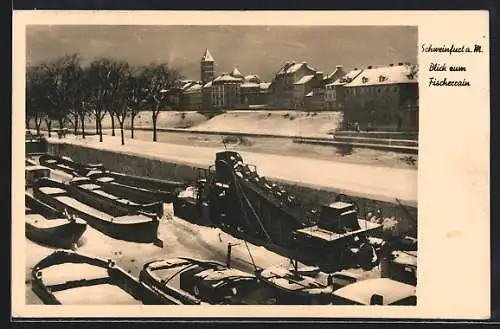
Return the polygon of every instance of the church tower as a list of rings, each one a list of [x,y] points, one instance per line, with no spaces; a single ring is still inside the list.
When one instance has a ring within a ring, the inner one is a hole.
[[[215,60],[207,48],[206,50],[203,56],[202,56],[200,64],[201,68],[201,79],[204,85],[205,84],[215,78]]]

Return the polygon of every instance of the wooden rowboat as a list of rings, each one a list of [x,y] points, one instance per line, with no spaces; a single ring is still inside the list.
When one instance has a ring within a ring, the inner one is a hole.
[[[36,185],[33,189],[34,197],[52,207],[62,212],[66,210],[71,214],[73,214],[83,219],[91,226],[109,236],[118,239],[137,242],[142,242],[149,243],[157,240],[157,231],[159,222],[156,216],[148,217],[141,213],[132,213],[124,207],[120,207],[110,203],[105,202],[92,196],[81,193],[74,193],[71,189],[70,185],[54,179],[45,178],[38,180]]]
[[[58,305],[121,305],[160,304],[175,304],[175,300],[170,298],[156,294],[149,288],[115,264],[113,260],[108,260],[68,250],[57,250],[42,260],[34,266],[31,275],[32,290],[45,304]]]

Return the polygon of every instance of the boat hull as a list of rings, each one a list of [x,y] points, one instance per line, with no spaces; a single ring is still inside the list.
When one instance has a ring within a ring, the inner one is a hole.
[[[49,228],[38,227],[28,222],[25,223],[25,235],[31,240],[38,243],[49,245],[54,247],[70,249],[75,245],[85,232],[87,227],[87,223],[78,223],[69,221],[57,226]]]
[[[114,217],[108,216],[111,218],[102,218],[86,212],[75,206],[64,203],[58,199],[41,191],[40,186],[34,187],[34,197],[61,212],[67,210],[71,213],[84,220],[92,227],[111,237],[122,240],[145,243],[150,243],[157,240],[157,232],[159,223],[158,219],[143,216],[143,218],[149,219],[136,222],[123,223],[118,221],[114,222]],[[62,183],[59,187],[67,191]],[[79,202],[78,198],[74,198]]]
[[[129,187],[134,187],[138,190],[146,190],[150,195],[167,203],[171,203],[175,198],[186,186],[184,183],[179,182],[159,180],[154,178],[131,175],[108,171],[107,171],[93,173],[87,176],[92,179],[96,179],[104,176],[113,178],[116,182]]]
[[[77,184],[70,183],[69,187],[75,194],[79,194],[87,198],[91,198],[95,199],[95,202],[99,202],[108,203],[118,208],[122,208],[126,209],[132,213],[140,212],[149,217],[157,217],[161,218],[163,215],[163,203],[161,202],[148,203],[148,204],[132,202],[126,202],[130,200],[120,199],[120,195],[113,194],[114,191],[107,191],[101,188],[102,191],[112,195],[109,197],[96,193],[95,191],[86,189]],[[111,196],[116,197],[116,199],[111,199]]]
[[[162,297],[156,294],[148,287],[126,272],[118,266],[116,266],[112,260],[108,260],[67,250],[58,250],[46,257],[34,266],[31,275],[31,283],[32,289],[35,293],[45,304],[56,305],[60,305],[64,303],[57,297],[54,291],[69,290],[84,285],[92,285],[96,280],[88,280],[84,277],[86,273],[81,273],[81,280],[78,279],[51,286],[44,279],[44,270],[56,265],[79,264],[86,264],[92,267],[103,270],[106,275],[98,280],[105,281],[120,288],[122,293],[127,294],[140,303],[149,305],[172,304],[171,300]],[[107,296],[102,296],[104,300]]]

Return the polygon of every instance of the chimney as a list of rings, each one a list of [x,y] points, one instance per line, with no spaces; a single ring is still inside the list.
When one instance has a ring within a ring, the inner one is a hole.
[[[369,67],[368,65],[368,69],[372,69],[372,68],[371,64]]]
[[[392,63],[388,65],[391,67],[393,67],[395,65]]]
[[[400,62],[399,61],[398,66],[402,66],[403,64],[404,63]]]

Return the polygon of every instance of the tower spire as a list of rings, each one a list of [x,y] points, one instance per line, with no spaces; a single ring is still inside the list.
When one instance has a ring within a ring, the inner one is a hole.
[[[208,47],[205,51],[204,55],[202,57],[201,61],[204,62],[213,62],[215,61],[213,57],[208,49]]]

